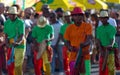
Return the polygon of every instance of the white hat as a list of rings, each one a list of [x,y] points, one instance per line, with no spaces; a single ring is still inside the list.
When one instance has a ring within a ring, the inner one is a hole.
[[[8,10],[8,14],[18,14],[17,9],[16,7],[10,7]]]
[[[71,12],[70,11],[66,11],[64,14],[64,16],[70,16],[71,14]]]
[[[43,16],[39,16],[41,17],[39,18],[37,23],[39,27],[45,27],[47,23],[47,19]]]
[[[107,11],[101,11],[99,17],[109,17],[109,16]]]

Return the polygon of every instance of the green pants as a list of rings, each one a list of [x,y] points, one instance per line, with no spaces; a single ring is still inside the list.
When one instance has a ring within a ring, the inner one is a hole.
[[[91,75],[91,67],[90,60],[85,60],[84,64],[85,62],[85,72],[86,70],[85,74],[79,74],[82,75]]]
[[[25,54],[24,49],[20,48],[15,48],[15,75],[22,75],[22,66],[24,58],[24,52]]]

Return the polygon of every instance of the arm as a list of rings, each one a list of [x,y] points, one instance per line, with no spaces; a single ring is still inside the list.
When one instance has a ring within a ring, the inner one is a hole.
[[[70,43],[71,42],[67,40],[65,43],[66,47],[67,45],[68,50],[70,50],[70,52],[73,48]]]
[[[32,51],[36,50],[37,52],[39,48],[38,45],[37,40],[34,38],[32,38],[32,44],[31,42]]]
[[[25,35],[21,34],[14,43],[15,45],[19,45],[23,42],[24,38],[24,36]]]
[[[54,35],[52,34],[51,34],[49,39],[46,39],[46,42],[52,41],[54,39]]]
[[[106,47],[105,49],[105,53],[103,54],[105,54],[103,58],[104,58],[102,66],[102,70],[103,72],[106,66],[108,57],[109,51]]]
[[[5,43],[5,36],[3,34],[3,36],[0,40],[0,46],[3,46]]]
[[[81,46],[82,48],[87,46],[90,45],[92,39],[92,35],[87,35],[86,41],[80,44],[80,48]]]

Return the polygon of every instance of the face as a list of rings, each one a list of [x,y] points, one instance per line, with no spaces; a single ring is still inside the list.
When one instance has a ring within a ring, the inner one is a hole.
[[[49,8],[42,8],[43,16],[47,17],[45,18],[49,17],[50,12]]]
[[[63,12],[57,12],[57,16],[61,18],[62,16],[63,18]]]
[[[53,13],[51,13],[49,17],[49,20],[51,24],[56,22],[57,18],[55,14]]]
[[[69,16],[64,16],[65,21],[68,23],[72,22],[71,21],[71,17]]]
[[[84,15],[82,14],[75,14],[71,16],[73,17],[72,18],[74,22],[74,23],[78,25],[81,24],[84,18]]]
[[[106,21],[108,21],[108,17],[101,17],[100,19],[103,24],[109,23]]]
[[[17,15],[15,14],[8,14],[9,18],[13,21],[16,19]]]
[[[3,14],[5,9],[5,7],[4,6],[0,6],[0,14]]]
[[[28,8],[28,10],[27,8],[24,12],[26,18],[30,19],[30,18],[32,14],[32,10]]]

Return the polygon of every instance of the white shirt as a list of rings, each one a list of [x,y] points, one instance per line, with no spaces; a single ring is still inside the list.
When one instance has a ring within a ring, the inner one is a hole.
[[[24,20],[25,26],[25,28],[29,28],[30,27],[31,28],[33,23],[30,19],[26,19]]]
[[[52,46],[56,45],[58,38],[61,26],[62,26],[62,22],[61,24],[58,20],[55,24],[52,24],[54,31],[54,39],[52,41],[51,45],[54,45]]]
[[[108,23],[114,27],[118,27],[117,26],[116,20],[110,17],[108,20]],[[101,20],[100,22],[99,20],[98,26],[101,26],[102,24]]]

